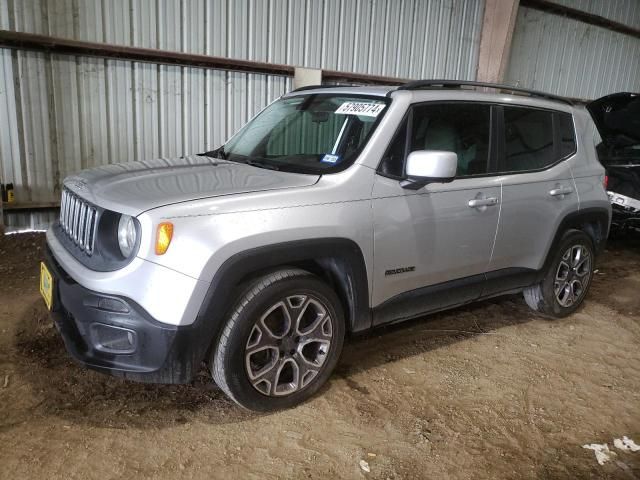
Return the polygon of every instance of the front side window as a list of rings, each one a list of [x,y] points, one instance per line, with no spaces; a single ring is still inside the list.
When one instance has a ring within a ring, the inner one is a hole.
[[[421,150],[438,150],[456,152],[458,159],[457,177],[487,174],[488,170],[491,118],[491,106],[484,104],[462,103],[432,103],[412,107],[407,118],[396,134],[383,158],[379,169],[380,173],[395,177],[403,177],[406,157],[410,152]],[[407,139],[407,128],[411,131]]]
[[[309,94],[282,99],[270,105],[220,149],[211,153],[226,159],[274,169],[307,173],[328,173],[341,170],[352,163],[364,146],[385,112],[389,99],[378,97],[326,94]]]
[[[456,152],[458,159],[456,178],[487,173],[488,163],[491,118],[489,105],[478,104],[453,103],[449,104],[424,105],[415,108],[413,116],[413,125],[410,143],[410,152],[420,150],[438,150]]]

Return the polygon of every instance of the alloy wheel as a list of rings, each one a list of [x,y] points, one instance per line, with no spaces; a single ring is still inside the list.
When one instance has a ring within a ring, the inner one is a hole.
[[[564,307],[570,307],[580,300],[586,290],[591,276],[591,256],[587,248],[579,244],[569,247],[563,255],[557,269],[554,284],[554,293],[559,304]]]
[[[333,332],[333,320],[326,305],[314,296],[303,294],[287,296],[274,304],[265,311],[253,326],[245,347],[245,368],[250,382],[255,389],[266,396],[286,396],[305,388],[321,371],[331,347]]]

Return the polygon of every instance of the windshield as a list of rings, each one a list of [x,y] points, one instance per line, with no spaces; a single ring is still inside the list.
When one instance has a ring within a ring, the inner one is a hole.
[[[354,161],[383,115],[389,101],[385,98],[353,95],[311,94],[278,100],[264,110],[241,130],[224,146],[208,154],[233,161],[248,163],[259,167],[304,173],[329,173],[342,170]]]

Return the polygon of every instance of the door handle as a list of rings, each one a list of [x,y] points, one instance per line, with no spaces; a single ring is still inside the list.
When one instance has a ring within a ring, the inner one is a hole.
[[[555,197],[556,196],[562,196],[567,195],[573,192],[573,189],[569,187],[562,186],[558,186],[558,187],[551,190],[549,192],[550,195]]]
[[[480,198],[472,199],[468,201],[468,205],[470,208],[474,208],[490,206],[494,206],[498,204],[498,199],[495,197],[491,197],[487,198]]]

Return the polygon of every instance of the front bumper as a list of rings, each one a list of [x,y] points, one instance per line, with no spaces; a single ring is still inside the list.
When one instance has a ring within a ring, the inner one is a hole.
[[[66,273],[47,248],[45,262],[54,279],[52,315],[68,351],[74,359],[87,367],[117,376],[137,381],[156,383],[188,383],[198,371],[208,348],[207,336],[202,334],[199,322],[186,326],[175,326],[159,322],[133,300],[121,296],[107,295],[89,290],[76,282]]]

